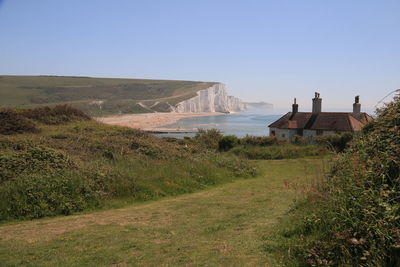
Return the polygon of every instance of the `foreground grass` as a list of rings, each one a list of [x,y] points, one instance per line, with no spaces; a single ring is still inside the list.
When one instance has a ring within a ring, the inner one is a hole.
[[[297,159],[295,160],[263,161],[258,162],[262,175],[252,179],[243,179],[197,193],[123,208],[73,216],[53,218],[0,226],[0,263],[4,266],[99,266],[119,265],[153,266],[158,265],[167,266],[186,265],[259,266],[263,265],[272,266],[281,265],[287,252],[280,250],[265,250],[265,244],[269,242],[281,242],[270,232],[278,231],[280,220],[286,216],[293,202],[302,199],[304,191],[325,172],[325,161],[320,159]]]

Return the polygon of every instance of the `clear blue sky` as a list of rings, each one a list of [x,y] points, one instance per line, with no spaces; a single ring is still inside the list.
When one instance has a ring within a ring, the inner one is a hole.
[[[113,0],[0,0],[0,74],[31,75],[66,75],[218,81],[226,83],[230,93],[246,100],[271,102],[278,107],[290,107],[293,97],[297,97],[301,109],[310,108],[314,91],[318,89],[323,99],[323,107],[350,108],[356,94],[361,95],[361,102],[365,107],[372,106],[389,91],[400,87],[400,0],[291,0],[238,1],[230,0]]]

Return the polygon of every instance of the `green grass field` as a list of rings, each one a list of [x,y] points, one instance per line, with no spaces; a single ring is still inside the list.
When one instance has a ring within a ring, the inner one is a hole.
[[[289,251],[282,249],[265,249],[267,243],[284,244],[286,239],[279,235],[281,221],[286,218],[294,202],[304,198],[304,192],[323,176],[326,171],[326,160],[318,159],[295,159],[291,160],[260,161],[256,162],[262,173],[256,178],[239,180],[200,192],[141,204],[130,205],[123,208],[101,211],[72,216],[51,218],[0,225],[0,261],[2,266],[282,266]]]
[[[208,82],[162,80],[130,79],[101,78],[79,77],[44,76],[0,76],[0,107],[20,107],[44,105],[61,104],[67,103],[82,110],[90,115],[94,116],[127,113],[168,112],[170,107],[182,101],[195,96],[196,92],[209,87],[216,83]]]

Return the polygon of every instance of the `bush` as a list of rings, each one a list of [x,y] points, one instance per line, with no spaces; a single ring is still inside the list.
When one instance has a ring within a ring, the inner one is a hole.
[[[81,111],[77,109],[71,107],[67,105],[58,105],[53,107],[43,107],[31,109],[21,110],[20,114],[25,117],[44,124],[51,125],[57,125],[73,121],[86,120],[90,120],[90,117]]]
[[[36,133],[39,131],[38,130],[33,122],[22,115],[16,111],[11,109],[0,109],[0,134],[7,135],[26,133]]]
[[[353,133],[347,132],[339,134],[324,135],[318,136],[316,138],[316,142],[317,144],[322,145],[337,152],[341,152],[348,148],[350,142],[353,138]]]
[[[220,139],[218,144],[219,150],[223,151],[227,151],[231,149],[238,144],[238,138],[235,136],[225,136],[221,139]]]
[[[26,133],[35,133],[39,132],[34,122],[37,122],[50,125],[56,125],[74,121],[86,120],[90,120],[90,117],[85,114],[81,111],[66,105],[60,105],[53,107],[42,107],[38,108],[21,110],[9,109],[0,109],[0,134],[7,135]]]
[[[313,205],[319,205],[319,209],[307,218],[312,225],[309,235],[320,237],[300,251],[305,260],[312,265],[322,265],[327,263],[337,266],[399,266],[400,262],[400,135],[399,127],[400,123],[400,96],[396,95],[394,100],[381,109],[377,110],[378,118],[375,122],[369,125],[368,129],[354,139],[351,147],[333,167],[327,184],[320,193],[324,197]],[[313,219],[318,217],[318,221]]]
[[[203,130],[205,129],[199,129],[194,138],[194,139],[197,143],[203,147],[208,149],[217,150],[219,145],[219,141],[223,138],[223,136],[219,130],[215,129]]]
[[[303,145],[307,144],[307,142],[303,136],[296,135],[293,141],[293,143],[299,145]]]
[[[74,167],[74,163],[63,153],[44,147],[28,147],[18,151],[14,151],[10,153],[0,155],[0,184],[5,181],[13,178],[17,179],[21,174],[40,173],[54,173],[64,169],[71,169]]]
[[[240,139],[240,143],[241,145],[250,146],[267,146],[276,145],[280,143],[280,141],[274,136],[251,136],[247,135],[246,137]]]
[[[61,172],[50,175],[48,174],[27,174],[6,182],[0,188],[0,220],[23,218],[40,218],[46,216],[52,216],[60,214],[64,215],[68,215],[74,212],[83,210],[90,207],[95,207],[100,203],[96,192],[92,184],[85,178],[71,172]]]

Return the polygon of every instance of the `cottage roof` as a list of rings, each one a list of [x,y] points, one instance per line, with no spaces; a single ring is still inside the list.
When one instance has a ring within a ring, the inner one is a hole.
[[[312,114],[311,112],[297,112],[295,113],[289,112],[283,116],[279,119],[270,125],[268,126],[271,127],[280,128],[291,129],[295,129],[304,128],[306,124],[309,120]]]
[[[297,112],[295,113],[289,112],[273,123],[269,125],[269,127],[285,129],[307,129],[314,130],[337,131],[356,131],[360,130],[366,123],[374,119],[366,113],[361,113],[359,118],[356,118],[353,113],[339,112],[321,112],[314,114],[310,112]]]

